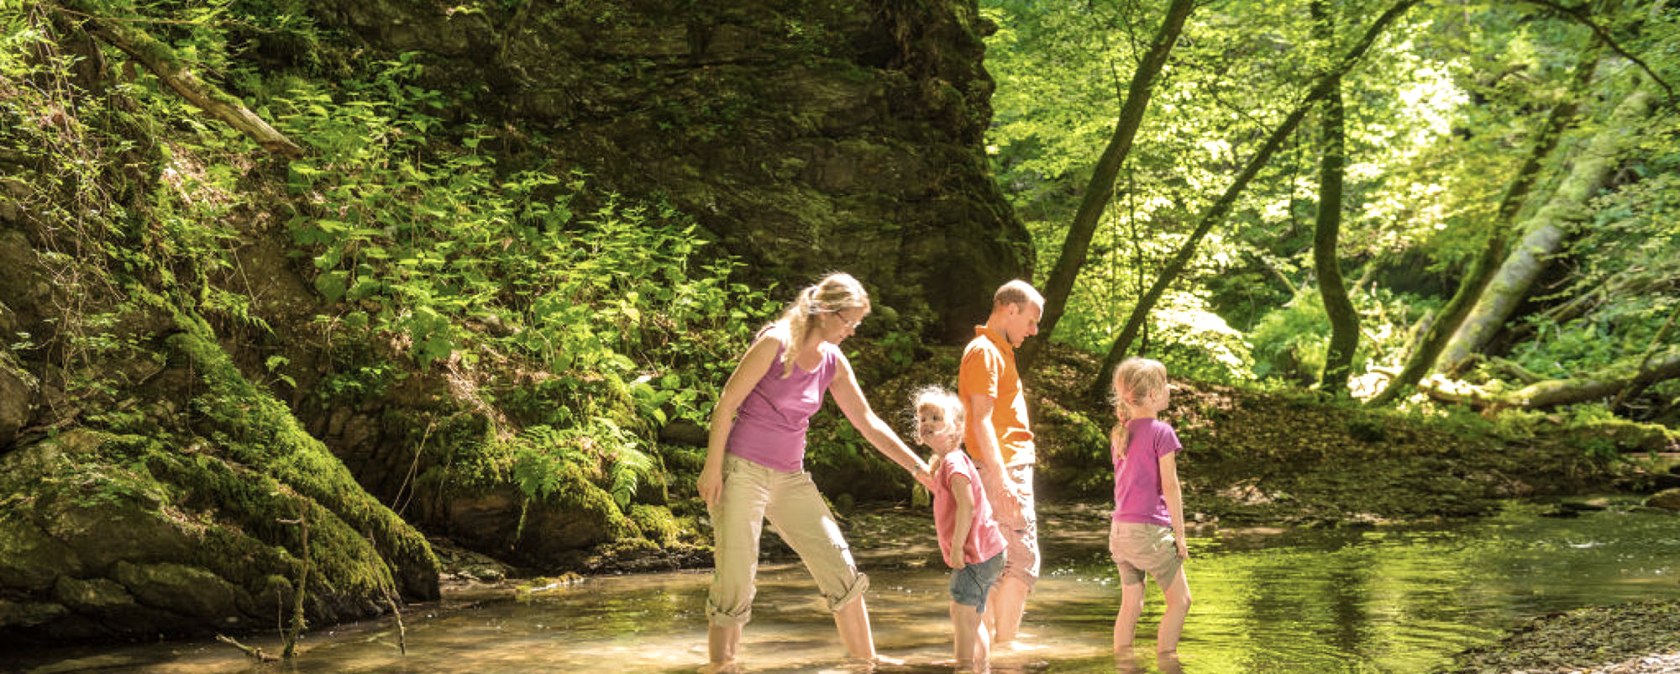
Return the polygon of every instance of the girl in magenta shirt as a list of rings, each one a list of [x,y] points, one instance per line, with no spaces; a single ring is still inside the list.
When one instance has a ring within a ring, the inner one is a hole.
[[[1117,422],[1112,434],[1111,455],[1115,471],[1115,504],[1110,535],[1110,549],[1122,582],[1122,604],[1114,624],[1113,646],[1117,654],[1130,649],[1144,599],[1144,577],[1147,572],[1163,590],[1167,606],[1157,631],[1157,653],[1174,654],[1191,601],[1190,593],[1182,566],[1187,558],[1181,488],[1176,469],[1176,455],[1182,448],[1172,427],[1156,417],[1169,404],[1169,389],[1166,371],[1161,362],[1131,357],[1116,367],[1112,384]]]
[[[958,671],[989,672],[989,636],[981,621],[989,592],[997,583],[1003,571],[1006,543],[984,494],[977,466],[961,449],[965,412],[957,396],[936,386],[919,391],[914,398],[918,439],[933,450],[929,469],[934,475],[932,492],[936,531],[944,560],[953,571],[949,584],[954,635],[954,652]]]

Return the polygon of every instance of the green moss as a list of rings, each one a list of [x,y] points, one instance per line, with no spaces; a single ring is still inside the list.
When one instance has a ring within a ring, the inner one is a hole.
[[[663,547],[670,547],[679,543],[681,535],[681,528],[669,510],[665,507],[640,504],[633,504],[630,510],[629,518],[643,537]]]
[[[323,545],[322,569],[327,581],[357,588],[385,580],[382,568],[387,562],[397,571],[403,592],[424,597],[435,596],[439,564],[422,535],[366,493],[341,462],[319,442],[305,432],[283,404],[248,381],[216,343],[208,326],[198,319],[178,315],[177,322],[183,331],[167,338],[169,350],[191,363],[207,390],[189,403],[202,420],[194,425],[231,459],[255,473],[271,478],[314,505],[308,508],[313,523],[312,546]],[[203,463],[199,473],[237,503],[259,498],[246,488],[243,493],[231,473],[218,474]],[[273,516],[276,506],[253,506],[252,511]],[[365,537],[377,554],[369,556],[359,549]],[[327,570],[337,566],[347,575],[334,577]],[[297,507],[282,509],[290,517],[296,517]],[[325,523],[342,519],[342,528]]]

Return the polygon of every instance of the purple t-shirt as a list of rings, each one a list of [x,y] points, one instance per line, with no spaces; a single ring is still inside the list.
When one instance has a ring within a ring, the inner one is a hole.
[[[809,418],[821,408],[824,394],[837,372],[840,353],[837,347],[824,341],[820,346],[822,360],[814,370],[806,371],[796,363],[787,378],[783,378],[783,340],[777,340],[778,346],[775,358],[769,370],[752,389],[740,407],[726,443],[727,452],[777,471],[802,472]]]
[[[1183,448],[1172,427],[1159,419],[1141,418],[1127,422],[1128,446],[1125,456],[1115,459],[1114,521],[1154,524],[1171,528],[1172,522],[1161,485],[1159,458]]]

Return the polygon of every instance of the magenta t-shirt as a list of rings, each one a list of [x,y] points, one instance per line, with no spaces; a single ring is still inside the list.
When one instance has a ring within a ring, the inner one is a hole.
[[[1161,485],[1159,459],[1182,448],[1172,426],[1158,419],[1142,418],[1127,422],[1128,447],[1124,457],[1115,459],[1114,521],[1155,524],[1171,528],[1172,522]]]
[[[950,559],[956,522],[957,505],[951,483],[953,476],[962,475],[968,479],[968,486],[974,505],[968,536],[963,545],[963,557],[965,564],[980,563],[992,558],[1004,550],[1006,543],[993,516],[991,507],[984,494],[976,465],[962,450],[958,449],[946,454],[934,474],[933,504],[937,536],[946,559]]]
[[[778,346],[775,358],[769,370],[752,389],[740,407],[726,443],[727,452],[771,469],[784,472],[802,472],[809,418],[821,408],[824,394],[837,372],[840,353],[837,347],[824,341],[820,346],[822,360],[814,370],[807,371],[795,363],[788,378],[783,378],[783,340],[777,340]]]

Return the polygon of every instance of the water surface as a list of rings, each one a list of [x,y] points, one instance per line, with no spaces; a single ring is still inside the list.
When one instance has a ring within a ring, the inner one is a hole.
[[[1547,506],[1517,504],[1488,520],[1442,525],[1323,531],[1209,530],[1193,534],[1186,569],[1194,598],[1180,649],[1183,672],[1429,672],[1446,665],[1457,651],[1495,641],[1509,628],[1531,617],[1555,611],[1648,598],[1680,598],[1680,517],[1621,505],[1571,518],[1541,517]],[[181,673],[236,672],[440,672],[591,671],[689,672],[705,661],[704,602],[708,572],[695,571],[597,578],[525,599],[456,597],[406,611],[408,655],[398,654],[395,624],[386,619],[313,632],[300,644],[304,655],[293,663],[253,665],[231,647],[207,641],[35,653],[15,665],[34,672],[108,670]],[[1046,571],[1030,604],[1025,627],[1031,649],[998,657],[998,671],[1158,672],[1153,656],[1113,660],[1108,646],[1120,588],[1107,554],[1103,516],[1095,507],[1054,509],[1044,518]],[[883,671],[938,672],[951,647],[944,573],[938,565],[929,519],[925,537],[882,536],[860,521],[847,527],[854,537],[881,536],[883,541],[853,540],[873,584],[868,596],[879,650],[908,664]],[[844,671],[832,621],[798,562],[771,562],[761,566],[759,594],[743,648],[742,661],[754,672]],[[1139,633],[1138,649],[1152,652],[1161,595],[1152,585]],[[278,638],[253,636],[244,641],[276,652]],[[886,518],[915,532],[917,512]]]

